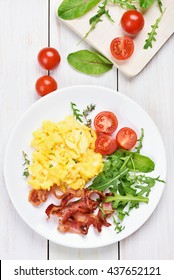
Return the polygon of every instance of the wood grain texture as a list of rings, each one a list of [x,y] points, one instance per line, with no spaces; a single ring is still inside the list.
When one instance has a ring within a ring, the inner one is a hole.
[[[119,90],[130,97],[142,106],[150,115],[156,124],[162,136],[165,145],[167,156],[167,183],[159,205],[150,218],[139,230],[125,240],[121,242],[121,259],[174,259],[174,241],[173,237],[174,231],[174,210],[173,206],[174,196],[174,179],[173,175],[174,165],[174,156],[173,158],[174,148],[173,144],[174,136],[174,127],[173,129],[174,113],[173,109],[174,104],[173,83],[174,71],[173,64],[174,60],[173,43],[174,36],[172,36],[167,43],[154,58],[141,74],[133,79],[130,79],[121,74],[119,76]]]
[[[134,39],[135,49],[132,57],[125,61],[119,61],[113,58],[110,52],[110,42],[116,37],[120,37],[125,36],[120,24],[120,20],[124,10],[117,5],[108,5],[109,12],[114,22],[109,21],[106,16],[102,16],[102,21],[98,23],[96,27],[89,35],[85,40],[93,47],[113,62],[118,69],[126,75],[132,77],[138,74],[153,57],[167,40],[174,32],[174,25],[170,23],[173,22],[174,12],[174,4],[173,0],[166,0],[164,4],[166,10],[160,23],[158,28],[156,37],[157,41],[153,43],[153,48],[149,48],[148,51],[143,49],[147,35],[151,30],[151,25],[155,24],[156,19],[160,17],[160,13],[158,5],[156,0],[153,6],[148,10],[143,12],[145,20],[145,24],[143,29]],[[83,38],[90,29],[89,20],[92,17],[96,14],[98,10],[98,5],[82,17],[72,20],[63,20],[59,18],[65,24],[75,32]],[[57,3],[61,4],[62,0],[58,0]]]
[[[10,134],[15,124],[23,113],[37,98],[34,88],[36,78],[43,73],[37,63],[37,54],[39,49],[47,44],[47,0],[36,0],[25,1],[19,0],[13,1],[8,0],[4,1],[0,1],[0,32],[1,36],[0,51],[0,128],[0,181],[1,196],[0,197],[0,230],[1,234],[0,243],[0,259],[46,259],[46,240],[33,232],[20,218],[14,208],[8,196],[5,185],[3,174],[3,161],[5,148]],[[20,192],[21,186],[16,186],[16,191]]]

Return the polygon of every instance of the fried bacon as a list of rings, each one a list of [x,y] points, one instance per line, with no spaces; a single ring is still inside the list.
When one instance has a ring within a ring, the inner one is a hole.
[[[31,190],[30,190],[28,198],[28,200],[32,205],[37,207],[38,206],[42,203],[46,201],[48,197],[49,191],[40,189],[37,190],[33,189]]]
[[[113,211],[111,203],[107,203],[103,202],[106,197],[102,192],[95,190],[69,190],[60,196],[56,196],[60,201],[59,205],[50,204],[45,211],[48,218],[49,219],[51,215],[58,216],[58,229],[62,232],[68,232],[85,235],[88,233],[88,229],[92,224],[95,229],[96,228],[98,232],[101,232],[103,226],[109,227],[111,224],[106,221],[106,218],[111,215]],[[98,210],[98,214],[94,214],[94,212],[99,206],[100,204],[102,208]],[[52,191],[55,192],[55,190]]]
[[[64,193],[60,195],[56,192],[58,186],[53,186],[50,191],[41,189],[37,190],[33,189],[29,192],[29,196],[28,199],[31,204],[35,206],[39,206],[39,205],[47,200],[49,193],[52,193],[59,201],[59,205],[50,204],[45,211],[45,212],[49,220],[51,215],[58,216],[58,230],[62,232],[68,232],[85,235],[87,234],[90,226],[92,225],[99,232],[101,232],[103,226],[109,227],[111,224],[107,222],[107,218],[114,212],[112,208],[112,204],[109,202],[105,202],[106,196],[108,195],[96,190],[89,190],[85,189],[77,190],[69,189]]]

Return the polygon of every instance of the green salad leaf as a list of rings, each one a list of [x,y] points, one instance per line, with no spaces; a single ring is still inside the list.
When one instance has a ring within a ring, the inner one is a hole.
[[[109,196],[106,198],[106,202],[113,202],[113,208],[117,209],[117,208],[119,204],[120,203],[125,206],[128,202],[132,202],[137,203],[141,202],[148,203],[149,199],[146,197],[144,197],[139,195],[135,196],[128,194],[127,194],[123,196],[116,193],[115,194],[114,196]]]
[[[114,218],[115,229],[118,234],[123,228],[121,224],[120,224],[133,208],[138,208],[140,203],[149,203],[149,195],[156,182],[166,183],[158,177],[154,178],[146,174],[152,172],[155,168],[155,164],[152,159],[144,155],[140,154],[141,149],[143,145],[144,131],[145,130],[141,129],[141,135],[135,148],[134,151],[130,151],[122,149],[118,149],[112,154],[105,159],[104,166],[102,172],[94,179],[92,183],[88,188],[104,192],[106,193],[106,198],[105,202],[109,202],[112,203],[112,207],[115,211],[117,218],[118,219]]]
[[[163,9],[163,4],[161,0],[157,0],[159,9],[162,14],[163,10],[162,7]]]
[[[67,59],[71,66],[72,66],[77,70],[84,73],[91,75],[100,75],[108,71],[113,68],[113,63],[106,58],[100,54],[87,50],[82,50],[75,52],[68,55]]]
[[[136,152],[130,152],[126,151],[125,154],[129,155],[129,154],[131,155],[131,159],[128,163],[127,165],[130,169],[135,170],[137,171],[146,173],[151,172],[154,170],[155,166],[154,162],[148,157],[140,154]]]
[[[23,150],[22,153],[24,160],[23,166],[25,166],[23,174],[24,177],[25,175],[26,179],[29,175],[29,171],[28,168],[30,164],[30,159],[29,161],[28,156]]]
[[[108,0],[104,0],[101,6],[99,6],[99,10],[97,12],[94,16],[90,18],[89,22],[91,26],[89,30],[86,34],[84,38],[83,39],[83,40],[86,39],[90,32],[96,28],[97,23],[101,22],[102,21],[101,17],[104,15],[112,22],[114,22],[109,13],[109,10],[106,9],[106,7]]]
[[[161,13],[161,14],[159,18],[156,20],[155,24],[151,25],[152,30],[148,33],[148,37],[145,41],[144,49],[148,49],[149,47],[152,48],[152,45],[153,41],[156,41],[156,37],[157,33],[156,31],[159,26],[159,24],[164,14],[165,10]]]
[[[82,123],[83,122],[82,118],[83,116],[80,111],[77,107],[78,106],[74,103],[72,102],[70,103],[71,107],[71,108],[73,112],[73,116]]]
[[[58,8],[58,16],[63,19],[65,20],[69,20],[74,19],[80,17],[85,14],[90,10],[101,1],[99,0],[64,0],[60,5]]]
[[[135,2],[132,0],[113,0],[114,5],[115,4],[118,4],[120,7],[124,9],[134,10],[138,9],[136,7],[132,2]]]
[[[139,0],[139,4],[141,8],[146,9],[150,8],[154,2],[156,0]]]

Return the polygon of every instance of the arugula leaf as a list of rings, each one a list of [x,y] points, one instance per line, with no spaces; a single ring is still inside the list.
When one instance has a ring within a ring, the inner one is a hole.
[[[71,108],[73,112],[74,117],[82,123],[84,121],[80,118],[84,116],[81,114],[79,109],[77,109],[77,105],[76,104],[71,102],[70,105],[71,103]]]
[[[111,22],[115,22],[114,21],[111,17],[109,13],[109,10],[106,10],[106,6],[108,2],[108,0],[104,0],[104,3],[103,1],[102,6],[99,6],[99,10],[98,10],[96,15],[95,15],[91,18],[90,18],[89,22],[91,26],[89,30],[86,34],[82,40],[86,39],[90,33],[90,32],[96,28],[97,23],[102,22],[101,18],[103,15],[107,15],[106,16]]]
[[[162,14],[163,11],[162,9],[163,5],[163,4],[161,0],[157,0],[159,9]]]
[[[120,187],[119,185],[118,192],[122,195],[126,195],[126,193],[131,195],[135,196],[137,192],[135,188],[133,188],[134,184],[134,182],[130,181],[127,180],[127,176],[125,179],[124,177],[122,181],[121,179]]]
[[[126,207],[122,205],[119,205],[116,210],[117,214],[118,217],[120,221],[123,221],[125,217],[125,216],[129,216],[129,212],[124,210]]]
[[[93,183],[87,188],[92,189],[99,190],[103,192],[104,191],[109,187],[114,186],[115,186],[115,184],[118,180],[119,179],[125,176],[128,172],[128,168],[123,171],[114,173],[114,171],[112,174],[113,176],[107,178],[107,177],[102,176],[102,175],[101,173],[100,184],[98,184],[98,178],[93,180]]]
[[[132,4],[133,1],[131,0],[113,0],[113,3],[116,4],[120,5],[123,9],[126,8],[126,9],[135,10],[137,9],[135,5]]]
[[[115,233],[120,233],[123,229],[124,231],[125,226],[122,226],[118,220],[117,222],[114,216],[112,216],[114,224],[115,224],[115,229],[113,229],[117,232]]]
[[[150,8],[154,2],[156,0],[139,0],[139,4],[141,8],[146,9]]]
[[[63,19],[65,20],[69,20],[77,18],[85,14],[100,2],[100,0],[64,0],[60,5],[58,8],[58,16]]]
[[[107,157],[104,163],[103,169],[101,173],[94,179],[92,183],[88,188],[98,190],[106,193],[106,198],[105,202],[110,202],[117,215],[118,221],[115,220],[116,229],[118,232],[123,228],[120,222],[124,220],[125,216],[128,216],[130,211],[134,208],[139,208],[140,203],[148,203],[149,199],[148,197],[150,193],[156,182],[156,181],[166,183],[158,177],[156,178],[151,177],[144,174],[150,172],[154,170],[155,166],[154,162],[148,157],[140,154],[140,151],[143,145],[144,134],[144,130],[141,128],[141,135],[139,139],[139,143],[135,150],[137,151],[129,151],[122,149],[117,149],[114,153]]]
[[[71,104],[71,108],[73,112],[74,117],[81,122],[83,122],[82,118],[83,116],[86,122],[87,123],[83,123],[87,126],[90,127],[92,122],[92,120],[87,118],[92,111],[95,110],[95,105],[93,104],[87,105],[86,109],[83,110],[82,115],[81,113],[79,109],[78,109],[76,104],[72,102],[69,104]]]
[[[135,196],[129,195],[131,194],[127,194],[124,196],[120,195],[116,193],[115,194],[114,196],[107,196],[106,201],[107,202],[112,202],[113,204],[113,208],[117,209],[118,206],[121,201],[122,206],[123,205],[125,205],[129,202],[139,203],[140,202],[148,203],[149,199],[146,197],[139,195]]]
[[[157,34],[156,30],[159,26],[159,24],[164,14],[165,10],[164,10],[161,14],[159,18],[156,20],[155,24],[151,25],[152,29],[151,32],[148,33],[148,37],[145,41],[144,49],[146,49],[150,47],[152,48],[152,45],[153,41],[156,41],[155,35],[156,37]]]
[[[70,64],[77,70],[84,73],[91,75],[99,75],[104,73],[108,71],[113,67],[113,63],[106,58],[100,54],[87,50],[82,50],[75,52],[68,55],[67,59]]]
[[[138,153],[140,153],[141,148],[142,150],[143,144],[142,144],[144,137],[144,130],[145,129],[141,128],[141,134],[140,138],[136,141],[139,143],[138,146],[135,147],[135,151]]]
[[[141,195],[146,195],[146,197],[148,197],[150,193],[151,189],[155,185],[156,181],[165,183],[164,181],[159,179],[159,177],[155,178],[149,177],[147,177],[143,175],[138,175],[136,179],[136,181],[139,183],[144,185],[140,185],[138,184],[137,183],[136,188],[141,190],[136,194]]]

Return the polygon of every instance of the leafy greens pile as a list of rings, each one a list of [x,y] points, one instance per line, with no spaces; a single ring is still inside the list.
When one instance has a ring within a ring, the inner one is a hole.
[[[117,218],[113,217],[114,222],[116,227],[117,233],[123,230],[125,228],[120,224],[133,208],[138,208],[140,203],[148,203],[149,199],[149,195],[156,182],[156,181],[165,183],[159,177],[155,178],[146,175],[146,173],[152,172],[155,168],[154,162],[148,157],[140,154],[141,149],[144,136],[144,132],[142,128],[138,146],[135,149],[135,151],[129,151],[122,149],[118,149],[111,155],[107,157],[103,167],[103,171],[94,179],[92,183],[88,188],[108,193],[107,194],[106,202],[112,202],[112,207],[115,211]]]

